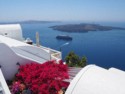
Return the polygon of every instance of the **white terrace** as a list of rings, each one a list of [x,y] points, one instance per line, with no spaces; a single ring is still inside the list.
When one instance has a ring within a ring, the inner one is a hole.
[[[0,29],[2,29],[2,30],[0,30],[1,32],[2,35],[0,35],[0,51],[1,49],[0,56],[0,62],[2,63],[0,63],[3,68],[4,68],[3,72],[6,79],[8,79],[12,78],[15,73],[17,69],[16,67],[12,68],[14,67],[12,66],[16,66],[16,63],[25,64],[23,63],[30,62],[34,62],[43,63],[50,60],[57,60],[57,61],[61,59],[61,52],[48,48],[42,46],[38,47],[33,45],[29,45],[29,44],[22,42],[24,41],[20,41],[18,40],[23,39],[22,35],[23,34],[19,32],[23,32],[22,31],[20,27],[20,25],[6,25],[4,26],[4,25],[0,25]],[[5,27],[5,29],[3,28],[1,27]],[[15,31],[16,33],[14,36]],[[6,28],[8,28],[10,29],[6,29]],[[3,30],[3,32],[1,31]],[[5,34],[7,35],[4,35]]]

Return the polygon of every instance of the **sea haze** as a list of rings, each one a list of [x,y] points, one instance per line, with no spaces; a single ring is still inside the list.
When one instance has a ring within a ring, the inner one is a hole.
[[[74,40],[70,41],[69,45],[63,46],[62,48],[63,60],[67,54],[71,51],[73,51],[81,57],[85,55],[88,59],[88,64],[95,64],[102,67],[107,68],[113,67],[125,70],[125,30],[120,30],[102,31],[90,31],[86,33],[74,33],[62,32],[55,30],[51,29],[53,28],[48,28],[51,26],[63,24],[67,24],[65,23],[46,23],[42,24],[38,23],[40,24],[21,24],[23,32],[23,34],[25,38],[30,37],[35,43],[35,33],[38,32],[39,32],[41,45],[52,48],[53,49],[59,50],[61,45],[67,42],[68,41],[59,40],[56,39],[56,36],[59,35],[68,35],[72,37],[73,39]],[[125,27],[125,23],[96,23],[99,24],[109,26]]]

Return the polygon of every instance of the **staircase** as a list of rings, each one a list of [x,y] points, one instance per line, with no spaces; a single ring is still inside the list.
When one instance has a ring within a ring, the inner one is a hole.
[[[67,82],[71,82],[73,79],[78,73],[82,68],[74,67],[68,67],[68,69],[69,79],[63,80]]]

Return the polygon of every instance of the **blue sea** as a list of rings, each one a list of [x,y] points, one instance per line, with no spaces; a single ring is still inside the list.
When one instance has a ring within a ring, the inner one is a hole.
[[[95,64],[102,67],[107,68],[113,67],[125,70],[125,30],[120,30],[102,31],[92,31],[85,33],[72,33],[57,31],[50,28],[49,27],[54,25],[67,24],[65,23],[59,22],[61,23],[54,23],[28,24],[21,24],[24,38],[28,38],[27,37],[31,38],[34,42],[35,44],[35,33],[38,32],[39,32],[40,37],[40,41],[41,45],[54,49],[59,50],[60,48],[61,47],[62,49],[62,56],[64,61],[66,55],[71,51],[73,51],[81,57],[84,56],[86,56],[88,61],[88,64]],[[71,37],[74,39],[72,41],[68,41],[58,40],[56,38],[57,35],[62,35],[60,34],[72,36]],[[98,24],[110,26],[125,27],[125,23],[98,23]],[[60,46],[66,43],[69,42],[69,44],[70,45]]]

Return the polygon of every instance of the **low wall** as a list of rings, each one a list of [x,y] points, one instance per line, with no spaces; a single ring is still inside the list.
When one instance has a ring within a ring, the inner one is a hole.
[[[21,64],[31,63],[32,61],[19,56],[14,53],[8,46],[3,43],[0,43],[0,61],[1,69],[6,80],[11,80],[17,72],[19,65],[18,67],[17,62],[19,62]]]

